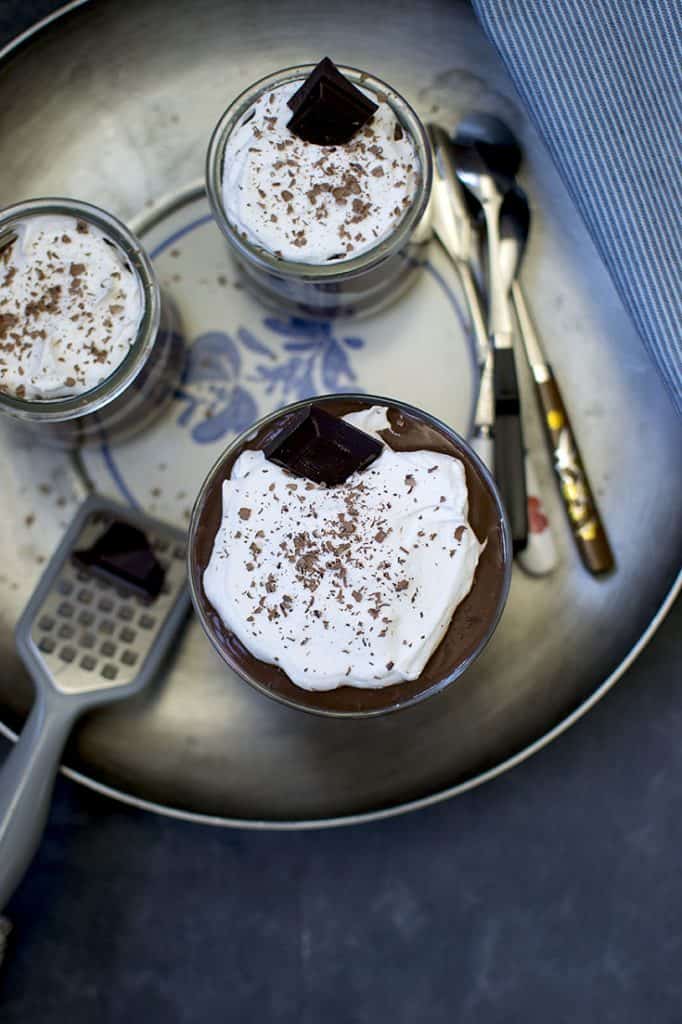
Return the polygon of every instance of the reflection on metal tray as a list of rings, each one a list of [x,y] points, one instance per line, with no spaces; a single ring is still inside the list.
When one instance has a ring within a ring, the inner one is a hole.
[[[515,573],[508,610],[492,644],[470,673],[441,697],[386,719],[353,722],[318,720],[269,701],[227,673],[192,622],[157,687],[126,705],[94,713],[78,728],[64,758],[71,774],[115,796],[163,811],[227,824],[321,824],[386,813],[461,790],[506,767],[552,737],[612,684],[648,637],[670,603],[677,569],[669,552],[680,551],[678,428],[666,395],[538,138],[516,105],[512,88],[468,8],[442,0],[423,0],[395,9],[379,49],[360,27],[383,13],[379,0],[352,1],[336,11],[295,0],[286,3],[144,0],[131,8],[101,0],[96,4],[74,5],[4,55],[0,91],[14,100],[0,108],[1,135],[12,140],[0,168],[0,204],[38,195],[68,194],[99,203],[131,221],[144,236],[165,287],[179,304],[191,349],[185,380],[162,423],[127,444],[86,453],[80,461],[19,446],[2,424],[0,462],[3,526],[0,541],[0,645],[5,667],[0,684],[0,715],[10,735],[30,705],[29,685],[13,649],[12,629],[41,569],[90,480],[103,492],[182,525],[204,474],[228,439],[266,410],[306,394],[361,388],[406,399],[466,431],[473,398],[473,362],[453,273],[437,248],[424,248],[424,272],[416,288],[374,319],[338,324],[304,322],[264,311],[241,289],[199,187],[205,147],[216,118],[238,90],[274,68],[330,55],[336,60],[368,68],[393,83],[428,117],[450,125],[468,108],[498,111],[517,129],[528,153],[524,183],[533,199],[536,229],[523,275],[547,349],[561,379],[614,545],[619,568],[609,579],[596,580],[585,573],[565,529],[527,376],[528,441],[537,449],[541,480],[557,530],[562,565],[554,576],[536,581]]]

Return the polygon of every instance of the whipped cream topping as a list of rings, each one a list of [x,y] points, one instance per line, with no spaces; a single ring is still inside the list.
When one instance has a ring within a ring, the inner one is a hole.
[[[300,85],[299,81],[285,84],[261,96],[229,136],[224,153],[222,192],[224,208],[232,225],[250,241],[260,245],[279,258],[313,265],[355,257],[378,244],[392,233],[412,202],[422,172],[411,137],[398,121],[385,95],[363,90],[379,107],[370,121],[346,145],[321,147],[301,140],[286,127],[293,113],[286,103]]]
[[[442,639],[457,607],[471,588],[482,547],[467,521],[468,496],[463,463],[454,457],[429,451],[397,452],[388,446],[368,469],[352,475],[344,484],[329,488],[295,477],[266,460],[262,451],[248,450],[239,456],[222,488],[222,519],[203,579],[204,593],[224,623],[257,659],[279,666],[296,685],[308,690],[327,690],[346,685],[372,689],[417,678]],[[390,431],[386,408],[374,407],[344,418],[369,433]]]
[[[103,381],[121,364],[136,338],[144,310],[142,284],[118,247],[95,225],[68,215],[31,215],[11,226],[16,238],[0,252],[0,390],[20,399],[43,400],[80,395]]]

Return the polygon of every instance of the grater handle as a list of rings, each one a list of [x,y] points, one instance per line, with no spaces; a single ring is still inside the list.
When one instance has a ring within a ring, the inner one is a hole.
[[[0,769],[0,910],[4,909],[23,877],[38,847],[48,816],[54,782],[62,751],[76,716],[82,709],[56,695],[39,692],[25,726],[10,755]]]

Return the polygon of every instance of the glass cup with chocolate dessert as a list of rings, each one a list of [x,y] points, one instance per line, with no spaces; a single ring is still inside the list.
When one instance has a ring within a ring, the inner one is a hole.
[[[396,298],[419,274],[413,232],[427,208],[432,176],[431,152],[425,128],[407,101],[389,85],[357,68],[337,67],[326,57],[319,65],[292,67],[261,79],[236,98],[220,119],[210,142],[207,158],[207,189],[214,215],[244,273],[245,282],[268,304],[299,314],[329,317],[372,312]]]
[[[69,198],[32,199],[0,211],[0,410],[48,445],[71,448],[125,437],[145,427],[172,397],[184,364],[184,346],[175,308],[161,294],[149,257],[133,234],[112,215],[92,205]]]
[[[438,419],[399,401],[361,395],[334,395],[294,404],[264,418],[232,444],[213,467],[201,489],[192,514],[188,549],[190,584],[194,605],[206,634],[226,664],[264,693],[296,708],[331,716],[366,717],[410,706],[452,684],[478,656],[494,632],[506,601],[511,575],[511,544],[504,510],[490,474],[466,442]]]

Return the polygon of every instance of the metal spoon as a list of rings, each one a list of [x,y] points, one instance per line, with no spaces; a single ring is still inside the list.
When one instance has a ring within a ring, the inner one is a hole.
[[[531,455],[525,451],[525,466],[529,524],[528,545],[518,556],[519,565],[529,574],[535,576],[545,576],[556,568],[558,561],[557,547],[543,503],[537,475]],[[525,247],[511,219],[519,186],[513,186],[505,195],[500,214],[500,266],[505,287],[513,289],[525,251]]]
[[[601,574],[613,568],[614,559],[556,379],[544,355],[518,276],[524,254],[530,226],[530,210],[526,195],[519,186],[515,186],[506,193],[500,216],[502,260],[511,272],[511,294],[526,355],[535,383],[561,494],[580,556],[587,569],[594,574]]]
[[[465,295],[481,373],[471,439],[472,447],[490,470],[494,471],[494,428],[495,406],[493,386],[493,371],[494,351],[487,337],[483,304],[474,279],[473,268],[478,262],[476,215],[478,203],[473,210],[466,203],[467,194],[457,178],[450,141],[445,130],[431,123],[428,127],[434,158],[434,176],[431,195],[427,209],[429,233],[435,234],[459,273]],[[519,554],[519,564],[527,572],[537,577],[551,572],[556,566],[556,549],[541,499],[537,476],[527,452],[524,463],[527,495],[529,523],[536,528],[529,530],[527,547]],[[420,243],[426,235],[424,218],[418,227]],[[514,277],[516,266],[515,260],[509,272]]]
[[[475,240],[471,217],[466,204],[465,193],[457,177],[449,138],[445,130],[436,124],[428,124],[427,128],[433,150],[434,173],[429,207],[431,211],[432,229],[457,269],[464,290],[480,366],[484,363],[488,345],[483,304],[474,280],[472,269]]]
[[[457,138],[467,144],[478,143],[487,164],[494,167],[496,175],[505,181],[507,188],[511,186],[520,168],[522,161],[522,149],[511,129],[497,116],[479,112],[474,112],[466,116],[457,127]]]
[[[493,351],[487,336],[483,304],[475,282],[472,270],[472,259],[474,248],[474,234],[462,187],[457,177],[449,137],[439,125],[431,124],[427,126],[433,150],[434,172],[430,202],[433,231],[456,268],[465,296],[481,374],[471,439],[472,446],[487,467],[493,470],[494,454],[493,440],[495,409],[493,389]]]
[[[536,385],[562,496],[581,557],[588,570],[595,574],[607,572],[613,567],[614,559],[589,483],[557,382],[543,354],[519,281],[515,279],[511,291],[522,340]],[[474,112],[460,126],[458,134],[471,144],[475,139],[489,166],[494,168],[498,180],[510,188],[522,162],[522,149],[511,129],[497,116]],[[520,190],[514,194],[506,193],[506,208],[502,212],[505,233],[516,233],[520,263],[528,235],[530,216],[525,194]]]
[[[489,304],[488,330],[495,352],[493,378],[495,405],[495,475],[510,521],[515,554],[527,546],[528,525],[524,462],[524,449],[520,415],[519,392],[512,343],[512,318],[508,293],[501,275],[500,260],[499,215],[503,197],[512,182],[505,174],[500,174],[486,162],[485,150],[468,135],[457,135],[453,144],[454,162],[459,179],[481,205],[486,223],[487,260]]]

